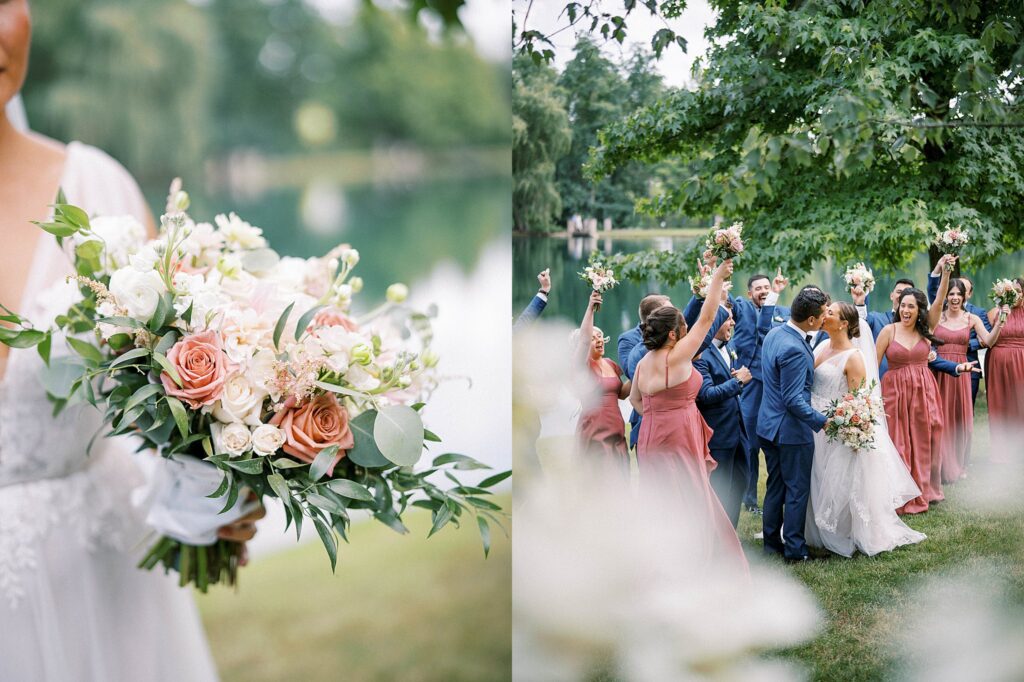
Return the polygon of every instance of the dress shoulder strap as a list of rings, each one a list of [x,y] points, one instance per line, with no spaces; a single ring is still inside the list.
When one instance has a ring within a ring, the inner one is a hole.
[[[669,369],[668,354],[666,354],[665,359],[665,388],[668,389]]]

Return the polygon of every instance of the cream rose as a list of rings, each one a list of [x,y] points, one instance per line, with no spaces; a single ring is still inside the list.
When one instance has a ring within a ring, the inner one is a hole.
[[[152,317],[157,307],[161,296],[166,290],[163,282],[160,277],[155,271],[141,272],[132,267],[118,269],[111,277],[109,289],[119,304],[127,310],[129,316],[143,322],[148,322]]]
[[[224,423],[240,422],[252,426],[257,426],[261,424],[260,415],[267,393],[256,389],[242,373],[234,373],[226,379],[220,399],[214,404],[213,411],[214,417]]]
[[[219,446],[218,451],[225,452],[234,457],[240,456],[252,448],[250,429],[243,424],[235,422],[224,426],[213,431],[219,431],[219,443],[214,443]]]
[[[277,427],[269,424],[262,424],[253,430],[251,435],[252,447],[255,453],[261,456],[270,456],[277,452],[285,443],[285,435],[283,431]]]

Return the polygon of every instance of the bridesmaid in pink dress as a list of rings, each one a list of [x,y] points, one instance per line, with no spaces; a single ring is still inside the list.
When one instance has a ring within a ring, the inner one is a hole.
[[[636,449],[642,486],[650,482],[664,484],[681,493],[685,502],[693,504],[704,537],[707,559],[748,571],[747,562],[738,538],[729,518],[710,484],[709,474],[716,466],[708,446],[712,433],[697,408],[695,400],[702,382],[701,374],[692,368],[692,360],[711,326],[717,307],[721,294],[724,281],[732,273],[732,261],[726,260],[716,269],[699,318],[688,332],[681,313],[677,308],[666,306],[652,313],[643,327],[644,343],[650,351],[637,365],[629,401],[644,415]]]
[[[948,484],[965,477],[970,453],[973,430],[973,405],[971,391],[971,372],[964,372],[956,377],[936,371],[935,376],[939,392],[945,435],[942,445],[941,468],[941,483]],[[946,307],[939,324],[935,329],[935,336],[945,343],[938,348],[938,354],[943,358],[959,365],[967,362],[967,354],[971,331],[974,330],[982,346],[990,346],[998,339],[1003,325],[997,322],[989,334],[980,318],[965,311],[963,307],[966,291],[965,286],[958,278],[950,282],[946,300]]]
[[[932,332],[939,322],[949,283],[949,272],[943,267],[938,294],[929,309],[924,293],[917,289],[908,287],[901,292],[897,305],[898,321],[885,327],[876,342],[879,365],[884,357],[888,359],[888,370],[882,377],[882,394],[890,436],[922,494],[896,511],[901,514],[927,512],[929,503],[943,500],[941,477],[943,426],[941,411],[934,408],[939,404],[938,385],[928,366],[930,343],[943,344]],[[956,259],[946,254],[939,262],[944,265]]]
[[[1009,453],[1019,450],[1024,427],[1024,298],[1019,298],[1017,303],[1009,312],[1000,337],[987,354],[985,372],[991,436],[991,462],[999,464],[1011,463]],[[1001,310],[994,309],[989,312],[989,319],[994,324],[999,320]],[[1014,281],[1019,292],[1024,286],[1024,279],[1019,278]]]
[[[577,451],[588,456],[599,457],[628,468],[629,462],[624,420],[619,407],[619,401],[628,398],[632,383],[622,381],[623,370],[613,361],[604,357],[605,344],[608,340],[600,329],[593,325],[594,309],[601,303],[601,294],[593,291],[580,330],[580,350],[586,349],[587,355],[586,359],[587,365],[599,386],[600,393],[599,402],[586,410],[580,417],[576,428]]]

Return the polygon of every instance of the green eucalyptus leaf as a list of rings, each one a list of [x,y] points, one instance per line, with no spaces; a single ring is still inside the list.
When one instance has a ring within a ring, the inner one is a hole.
[[[339,479],[329,480],[325,485],[331,490],[345,497],[362,501],[371,502],[375,499],[368,489],[364,486],[348,479]]]
[[[374,425],[377,414],[377,410],[368,410],[350,421],[350,428],[354,437],[354,446],[347,454],[347,459],[360,466],[371,468],[389,467],[392,463],[382,455],[374,440]]]
[[[314,518],[314,523],[319,536],[328,553],[331,563],[332,571],[336,570],[337,556],[337,543],[333,536],[329,527],[322,521],[318,518]]]
[[[390,461],[401,466],[412,466],[420,459],[424,437],[424,429],[421,417],[415,410],[403,405],[390,405],[379,410],[373,426],[374,440],[382,455]]]
[[[102,363],[104,359],[102,353],[92,344],[73,337],[67,337],[68,344],[81,356],[87,360],[97,364]]]
[[[295,304],[294,302],[286,307],[276,323],[273,335],[273,342],[276,349],[280,350],[280,340],[287,322],[289,316]]]
[[[315,481],[320,480],[327,472],[333,463],[339,449],[339,445],[332,445],[320,451],[310,466],[310,477]]]
[[[298,341],[305,332],[316,313],[328,306],[325,305],[317,305],[307,311],[299,318],[294,335],[295,340]]]
[[[262,473],[263,469],[263,458],[254,458],[249,460],[231,459],[224,460],[226,465],[243,473],[256,475]]]
[[[182,438],[187,438],[189,434],[189,417],[185,407],[181,401],[172,396],[165,396],[165,399],[171,411],[175,423]]]

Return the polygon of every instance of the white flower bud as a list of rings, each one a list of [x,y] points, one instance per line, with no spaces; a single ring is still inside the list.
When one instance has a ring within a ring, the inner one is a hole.
[[[360,257],[358,250],[354,249],[350,249],[344,254],[344,258],[347,265],[351,268],[358,264]]]
[[[177,192],[174,198],[174,207],[179,211],[185,212],[190,207],[190,198],[187,192],[182,190]]]
[[[364,283],[362,277],[354,277],[349,280],[349,284],[351,288],[352,293],[359,293],[363,289]]]
[[[389,286],[386,291],[386,297],[388,301],[397,304],[404,302],[408,297],[409,291],[406,285],[400,283],[396,283]]]

